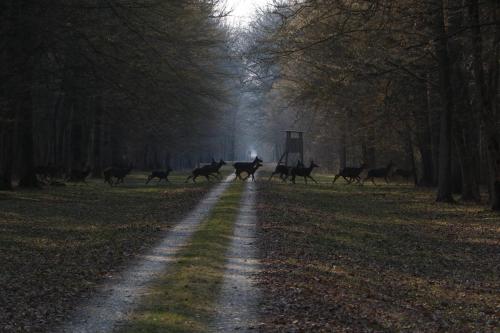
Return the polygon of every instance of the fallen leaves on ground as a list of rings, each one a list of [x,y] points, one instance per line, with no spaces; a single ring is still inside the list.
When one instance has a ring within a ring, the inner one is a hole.
[[[259,277],[263,298],[260,308],[263,332],[377,332],[398,331],[421,332],[496,332],[500,326],[500,218],[483,206],[465,205],[442,205],[433,203],[433,193],[428,190],[415,189],[404,186],[359,186],[327,185],[297,186],[260,183],[258,196],[259,242],[263,270]]]
[[[191,210],[208,190],[210,185],[202,183],[195,185],[143,185],[144,180],[138,175],[127,180],[124,185],[110,187],[97,180],[87,185],[71,185],[31,191],[23,190],[1,193],[4,200],[0,200],[0,303],[0,332],[51,332],[51,327],[64,320],[75,306],[92,295],[99,283],[116,275],[138,255],[153,246],[183,214]]]

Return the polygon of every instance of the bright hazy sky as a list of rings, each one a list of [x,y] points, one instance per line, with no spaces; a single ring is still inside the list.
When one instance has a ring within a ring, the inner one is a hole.
[[[262,7],[271,1],[269,0],[226,0],[227,6],[227,10],[231,10],[231,16],[228,21],[233,25],[246,24],[250,22],[254,13],[256,9]]]

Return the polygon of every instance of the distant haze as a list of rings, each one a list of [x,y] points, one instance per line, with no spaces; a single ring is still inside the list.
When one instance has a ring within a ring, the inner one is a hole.
[[[226,0],[226,9],[231,12],[229,17],[228,22],[233,25],[245,25],[249,23],[254,15],[257,8],[260,8],[271,2],[269,0]]]

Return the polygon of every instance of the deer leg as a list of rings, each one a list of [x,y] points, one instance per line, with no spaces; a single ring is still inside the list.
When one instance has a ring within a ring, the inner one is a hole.
[[[185,181],[186,184],[192,177],[193,179],[193,175],[190,175],[190,177],[189,175]]]
[[[375,180],[374,179],[376,178],[372,177],[371,180],[374,185],[376,185]]]
[[[315,182],[317,185],[318,183],[312,176],[308,176],[308,178],[309,178]]]
[[[268,181],[268,182],[271,181],[271,180],[275,174],[274,171],[269,178]],[[281,179],[281,176],[280,177]]]
[[[339,177],[341,175],[335,175],[334,180],[333,179],[332,184],[334,184]]]
[[[305,176],[303,176],[305,183],[306,184],[308,184],[307,179],[307,177]]]

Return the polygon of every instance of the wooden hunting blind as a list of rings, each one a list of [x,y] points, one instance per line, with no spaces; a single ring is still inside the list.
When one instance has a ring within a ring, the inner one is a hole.
[[[304,161],[303,156],[303,131],[296,131],[288,130],[285,131],[286,135],[285,152],[280,160],[280,164],[285,157],[285,165],[289,165],[290,161],[294,166],[297,160]]]

